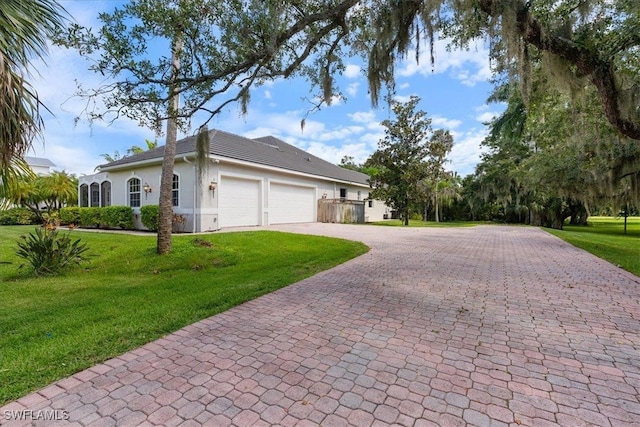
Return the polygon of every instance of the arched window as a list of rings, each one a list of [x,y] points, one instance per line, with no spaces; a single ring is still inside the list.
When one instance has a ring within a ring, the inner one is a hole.
[[[136,178],[132,178],[127,181],[128,197],[130,207],[140,207],[141,203],[141,190],[140,179]]]
[[[175,174],[173,175],[172,184],[172,206],[175,207],[179,206],[179,176]]]
[[[81,186],[80,184],[79,199],[79,206],[84,207],[88,207],[89,205],[89,188],[87,184],[82,184]]]
[[[100,187],[98,183],[92,183],[90,187],[90,192],[91,196],[90,205],[92,207],[99,207],[100,205]]]
[[[105,207],[107,206],[111,206],[111,182],[107,181],[103,181],[101,184],[101,206]]]

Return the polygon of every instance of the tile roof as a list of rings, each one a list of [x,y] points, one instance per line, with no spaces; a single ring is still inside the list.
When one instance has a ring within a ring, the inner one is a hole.
[[[50,160],[45,158],[34,157],[24,156],[24,159],[27,164],[31,166],[32,166],[55,167],[57,166]]]
[[[209,151],[211,155],[218,157],[222,160],[226,158],[258,164],[337,180],[367,185],[369,177],[365,174],[355,171],[345,169],[317,157],[301,149],[272,136],[250,139],[219,130],[209,130]],[[149,161],[162,158],[164,154],[164,145],[136,155],[128,156],[113,162],[98,166],[102,171],[139,162]],[[177,141],[176,158],[182,155],[195,153],[196,147],[196,136],[191,136]]]

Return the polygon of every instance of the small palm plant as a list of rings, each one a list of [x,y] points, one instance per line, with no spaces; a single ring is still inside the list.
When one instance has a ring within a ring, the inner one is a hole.
[[[27,236],[21,236],[21,240],[17,242],[18,248],[17,255],[25,260],[33,268],[35,275],[53,275],[58,274],[73,264],[78,264],[84,259],[82,255],[88,250],[86,243],[81,243],[80,239],[73,240],[69,237],[69,233],[65,234],[59,234],[58,230],[54,227],[46,227],[35,228],[35,233],[31,233]]]

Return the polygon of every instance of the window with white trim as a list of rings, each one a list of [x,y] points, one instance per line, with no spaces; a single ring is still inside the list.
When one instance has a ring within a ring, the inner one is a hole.
[[[79,205],[81,207],[88,207],[89,205],[89,188],[87,184],[82,184],[81,186],[80,184]]]
[[[100,205],[100,188],[98,183],[92,183],[90,187],[90,193],[91,197],[90,204],[91,207],[99,207]]]
[[[179,206],[179,176],[175,174],[173,175],[172,184],[172,206],[175,207]]]
[[[136,178],[130,178],[127,183],[128,194],[129,206],[132,207],[140,207],[141,203],[141,188],[140,179]]]
[[[101,206],[105,207],[107,206],[111,206],[111,182],[107,181],[103,181],[101,184]]]

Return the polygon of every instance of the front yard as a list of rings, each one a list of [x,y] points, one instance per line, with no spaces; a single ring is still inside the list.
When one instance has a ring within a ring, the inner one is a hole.
[[[337,239],[266,231],[174,236],[172,255],[160,257],[155,254],[155,235],[143,236],[73,231],[72,238],[79,237],[88,244],[90,260],[59,277],[29,277],[18,268],[22,261],[15,254],[18,237],[34,230],[33,226],[0,227],[0,405],[66,376],[120,354],[195,322],[339,264],[366,252],[368,248],[361,243]]]

